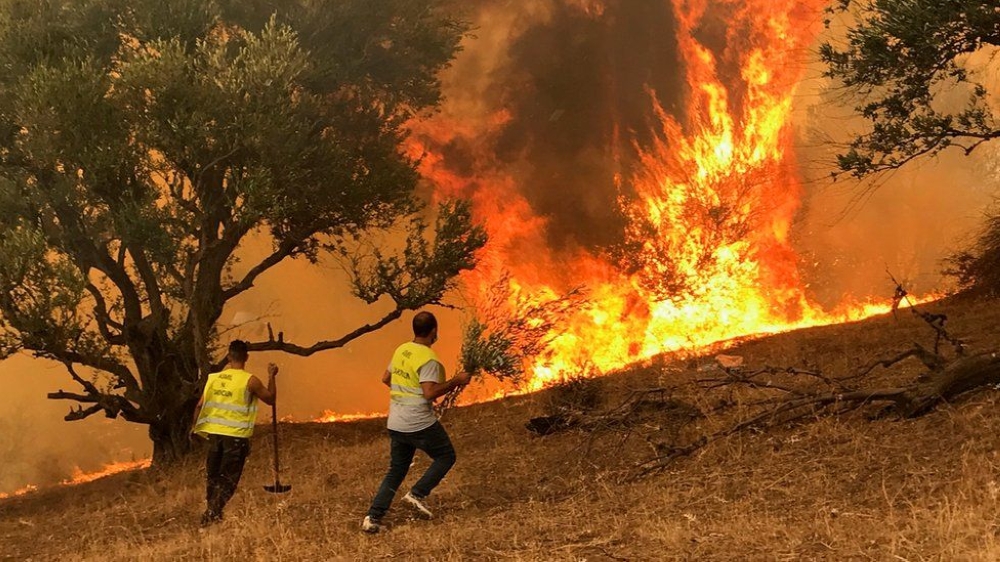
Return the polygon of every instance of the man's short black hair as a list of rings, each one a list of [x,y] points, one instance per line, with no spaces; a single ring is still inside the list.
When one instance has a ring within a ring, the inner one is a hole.
[[[237,339],[232,341],[229,346],[228,352],[231,359],[238,361],[247,361],[249,353],[248,345],[245,341]]]
[[[429,312],[421,312],[414,316],[412,323],[413,330],[415,337],[428,337],[437,326],[437,320],[433,314]]]

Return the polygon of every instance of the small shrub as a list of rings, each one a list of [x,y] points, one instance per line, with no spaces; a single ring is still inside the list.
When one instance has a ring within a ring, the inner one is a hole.
[[[956,278],[962,292],[974,295],[995,297],[1000,296],[1000,204],[996,204],[988,213],[986,224],[970,249],[954,254],[947,259],[945,273]]]

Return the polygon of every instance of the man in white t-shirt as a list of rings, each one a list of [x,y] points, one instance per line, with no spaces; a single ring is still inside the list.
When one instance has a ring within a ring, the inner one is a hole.
[[[470,376],[461,371],[452,379],[446,381],[444,368],[431,346],[436,342],[438,332],[436,318],[430,312],[420,312],[413,319],[414,339],[398,347],[381,381],[390,388],[390,405],[387,425],[391,443],[390,466],[362,524],[362,529],[370,534],[381,530],[381,520],[389,508],[398,488],[406,477],[416,450],[422,450],[431,457],[432,463],[424,474],[402,499],[426,518],[432,517],[432,513],[423,501],[441,481],[456,461],[456,455],[449,436],[433,412],[433,402],[453,389],[468,384]]]

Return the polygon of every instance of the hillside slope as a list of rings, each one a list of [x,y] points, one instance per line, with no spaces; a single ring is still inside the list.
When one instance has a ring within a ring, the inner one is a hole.
[[[1000,393],[986,389],[915,420],[870,419],[865,410],[759,433],[744,433],[713,444],[656,475],[634,481],[635,463],[653,455],[651,443],[639,436],[671,431],[671,418],[652,412],[627,439],[624,433],[567,432],[539,438],[525,430],[525,421],[547,410],[560,395],[549,392],[450,411],[445,421],[458,450],[459,463],[431,499],[440,517],[430,522],[414,520],[403,506],[393,505],[388,532],[372,537],[359,532],[359,523],[388,462],[382,419],[340,424],[282,425],[283,480],[295,487],[287,496],[270,496],[261,489],[270,480],[269,432],[260,430],[239,491],[229,506],[225,522],[202,533],[196,524],[203,505],[203,475],[199,459],[165,473],[142,471],[0,501],[0,556],[13,560],[355,560],[392,559],[641,560],[844,560],[999,559],[1000,459],[997,454]],[[743,356],[749,365],[812,365],[834,375],[906,348],[914,341],[928,341],[928,330],[908,314],[791,333],[739,344],[727,352]],[[597,386],[605,406],[618,404],[632,388],[671,386],[675,400],[701,405],[732,396],[698,396],[686,386],[710,360],[659,362],[604,379]],[[1000,308],[994,302],[933,304],[927,309],[948,313],[952,330],[978,350],[1000,345]],[[916,365],[875,373],[888,384],[915,376]],[[419,458],[407,482],[426,466],[426,458]]]

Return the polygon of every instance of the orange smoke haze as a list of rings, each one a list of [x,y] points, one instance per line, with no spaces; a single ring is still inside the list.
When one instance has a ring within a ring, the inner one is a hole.
[[[806,189],[803,210],[793,231],[793,244],[802,257],[804,276],[811,281],[810,292],[817,301],[827,305],[872,294],[888,269],[914,292],[926,293],[941,289],[942,257],[968,247],[983,223],[983,211],[992,203],[1000,185],[1000,145],[986,145],[968,157],[961,150],[946,151],[934,159],[923,159],[891,174],[860,186],[853,182],[830,183],[830,163],[835,159],[836,143],[861,130],[859,119],[850,111],[855,102],[826,78],[820,78],[823,69],[814,60],[807,71],[809,78],[800,84],[793,120],[797,133],[796,146]],[[992,92],[1000,92],[1000,65],[995,64],[997,49],[978,53],[967,61],[967,68]],[[967,102],[969,92],[956,88],[939,93],[937,100],[942,110],[958,110]],[[995,112],[1000,106],[994,98]]]
[[[101,470],[108,462],[125,462],[148,457],[151,450],[145,427],[95,416],[81,422],[67,423],[62,419],[69,409],[69,403],[46,400],[45,393],[62,388],[70,390],[72,382],[61,365],[18,355],[0,363],[0,386],[5,389],[4,400],[0,401],[0,457],[4,462],[0,475],[0,493],[10,493],[30,485],[42,487],[59,483],[70,478],[76,473],[89,473]]]

